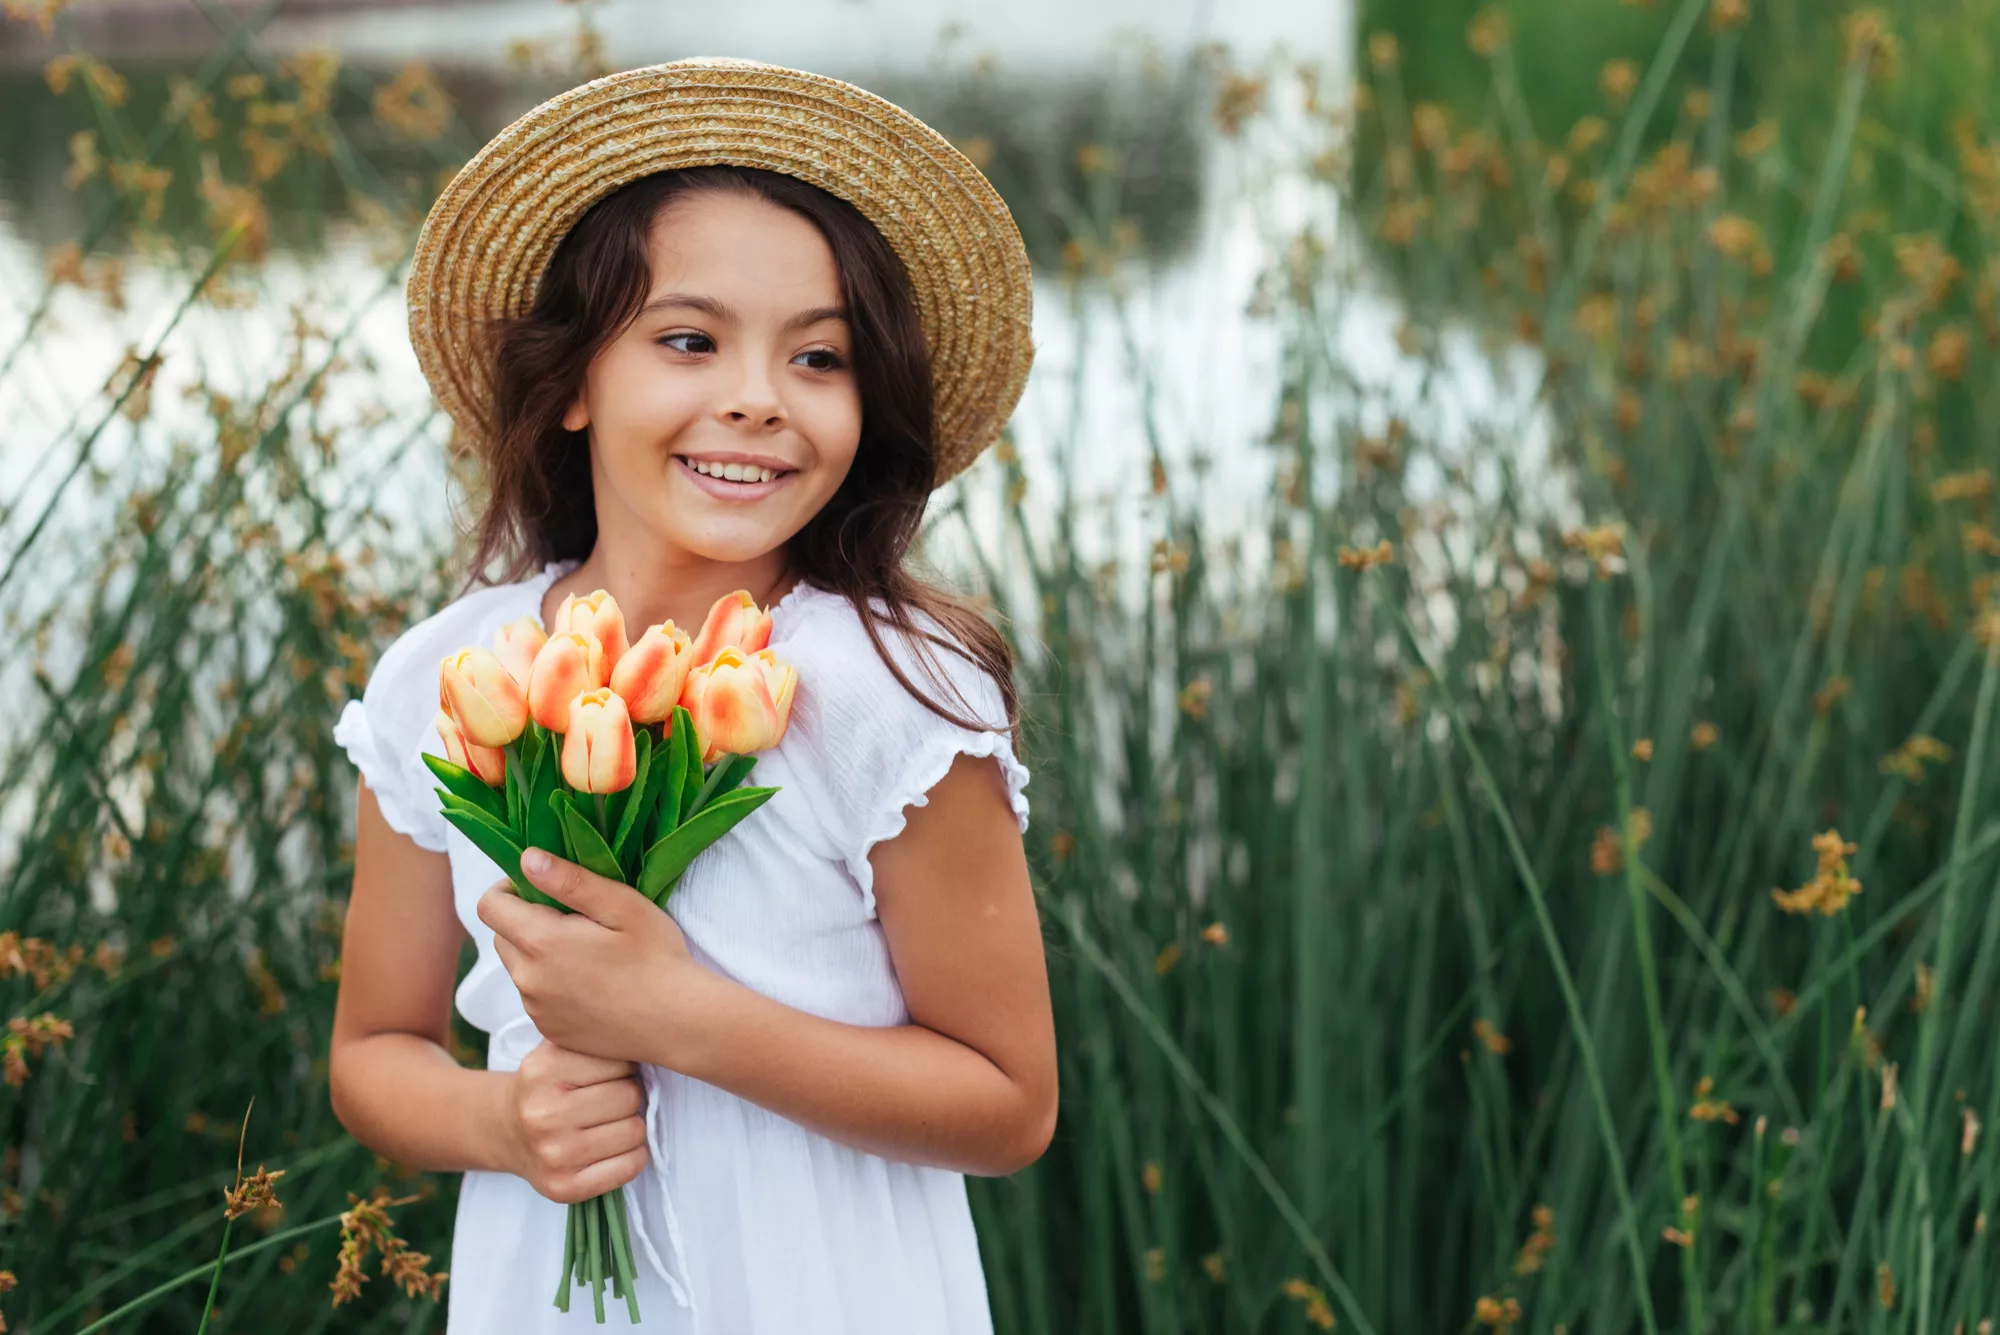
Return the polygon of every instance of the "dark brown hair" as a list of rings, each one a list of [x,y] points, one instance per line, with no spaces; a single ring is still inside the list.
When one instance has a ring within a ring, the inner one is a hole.
[[[504,581],[519,581],[546,563],[587,557],[597,537],[587,432],[566,430],[560,421],[593,358],[635,318],[651,287],[649,243],[653,226],[669,203],[697,191],[744,191],[807,218],[827,240],[837,266],[853,339],[852,359],[862,406],[861,437],[851,469],[838,490],[786,545],[788,563],[801,579],[847,597],[890,673],[932,712],[963,728],[999,728],[999,721],[970,719],[943,708],[908,680],[884,644],[870,600],[880,599],[889,625],[909,639],[934,677],[936,662],[918,640],[941,644],[988,673],[998,683],[1017,746],[1018,704],[1008,643],[975,605],[911,573],[904,565],[931,493],[936,463],[929,354],[907,275],[883,237],[851,204],[800,179],[759,169],[714,165],[659,173],[630,182],[599,201],[566,233],[553,252],[528,313],[488,327],[496,390],[482,434],[493,445],[482,458],[483,504],[468,590],[496,557],[505,557]],[[912,608],[932,616],[956,644],[917,626]]]

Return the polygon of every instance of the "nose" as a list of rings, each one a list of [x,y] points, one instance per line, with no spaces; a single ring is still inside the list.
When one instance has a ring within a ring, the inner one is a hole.
[[[758,358],[739,359],[738,370],[718,404],[717,417],[726,424],[738,428],[770,430],[783,424],[788,417],[776,385]]]

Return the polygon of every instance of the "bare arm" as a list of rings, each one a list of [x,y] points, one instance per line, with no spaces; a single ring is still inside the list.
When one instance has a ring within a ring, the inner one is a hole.
[[[636,1116],[640,1097],[628,1065],[538,1048],[522,1066],[532,1079],[524,1083],[513,1073],[465,1069],[446,1049],[456,963],[465,933],[455,914],[449,861],[389,827],[364,780],[359,787],[355,877],[344,929],[339,989],[330,1052],[330,1091],[335,1114],[357,1140],[396,1162],[428,1171],[497,1170],[525,1176],[551,1198],[579,1199],[628,1180],[644,1167],[643,1125]]]
[[[520,901],[498,885],[481,900],[480,914],[500,934],[500,951],[542,1032],[585,1051],[636,1056],[724,1088],[841,1142],[879,1155],[985,1175],[1009,1174],[1039,1158],[1053,1133],[1057,1100],[1054,1034],[1039,925],[1018,829],[995,761],[961,755],[898,836],[873,848],[878,910],[913,1023],[894,1027],[855,1026],[809,1015],[714,974],[691,961],[676,925],[635,892],[561,860],[536,883],[581,912],[572,918]]]

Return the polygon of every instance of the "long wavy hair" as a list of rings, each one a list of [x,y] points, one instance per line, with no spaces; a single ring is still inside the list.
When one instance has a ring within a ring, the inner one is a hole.
[[[598,201],[557,244],[526,315],[490,324],[485,332],[496,375],[482,463],[483,499],[469,590],[497,557],[504,561],[503,582],[519,581],[548,562],[585,558],[598,536],[586,431],[565,430],[561,421],[595,355],[635,318],[651,287],[649,240],[654,223],[671,202],[699,191],[744,191],[808,219],[825,237],[836,261],[853,339],[852,359],[862,405],[862,430],[852,467],[838,490],[786,545],[787,562],[800,578],[842,595],[854,606],[878,654],[898,681],[932,712],[963,728],[999,730],[998,721],[973,719],[947,709],[910,682],[883,641],[880,623],[903,635],[935,678],[937,663],[921,641],[942,645],[991,675],[1002,693],[1008,730],[1018,744],[1018,698],[1012,675],[1013,655],[1005,639],[974,604],[912,573],[904,564],[931,495],[936,461],[929,353],[905,269],[878,231],[849,203],[798,178],[758,169],[714,165],[657,173],[631,182]],[[948,634],[943,639],[915,623],[912,608],[927,614]]]

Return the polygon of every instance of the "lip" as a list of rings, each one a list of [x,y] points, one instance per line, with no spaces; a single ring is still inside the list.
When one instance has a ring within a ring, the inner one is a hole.
[[[784,472],[768,481],[759,483],[737,483],[707,476],[695,471],[687,457],[676,455],[674,460],[685,477],[702,491],[719,500],[737,502],[751,502],[770,496],[787,483],[795,474],[795,470]],[[719,462],[734,462],[739,460],[723,460]]]

